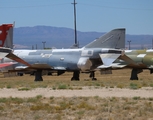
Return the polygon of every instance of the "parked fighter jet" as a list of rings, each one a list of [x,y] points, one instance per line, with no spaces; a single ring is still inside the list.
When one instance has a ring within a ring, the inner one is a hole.
[[[146,50],[126,50],[125,52],[126,56],[128,56],[133,62],[133,63],[131,62],[130,64],[124,61],[120,60],[116,60],[115,62],[121,64],[119,65],[124,65],[129,68],[132,68],[130,80],[138,80],[138,78],[137,74],[142,72],[144,68],[145,69],[149,69],[151,74],[152,73],[153,73],[153,49],[150,49]]]
[[[4,56],[5,57],[9,58],[13,60],[17,60],[16,61],[24,64],[28,64],[27,63],[12,53],[13,51],[13,30],[14,24],[2,24],[0,27],[0,68],[1,68],[12,65],[13,63],[10,62],[10,63],[3,61]]]
[[[96,68],[100,65],[104,64],[105,65],[109,65],[117,59],[122,54],[122,50],[120,50],[125,48],[125,29],[123,28],[121,29],[115,29],[106,34],[90,43],[87,45],[81,48],[73,49],[62,49],[42,50],[14,50],[13,54],[12,54],[8,57],[16,61],[9,60],[11,59],[5,58],[4,57],[3,62],[12,63],[13,69],[8,69],[8,72],[13,71],[35,71],[35,81],[42,81],[42,70],[50,70],[57,71],[59,75],[65,72],[65,71],[69,71],[73,72],[73,76],[70,80],[79,80],[79,75],[80,71],[89,72],[93,71]]]
[[[122,57],[121,55],[122,59],[118,59],[114,61],[111,65],[107,66],[101,65],[96,68],[99,69],[102,71],[105,69],[105,72],[103,73],[112,74],[112,69],[123,69],[130,68],[132,69],[131,74],[130,80],[138,80],[138,74],[144,71],[142,70],[144,69],[148,69],[150,70],[150,74],[153,73],[153,49],[150,49],[146,50],[125,50],[124,59],[123,56]]]

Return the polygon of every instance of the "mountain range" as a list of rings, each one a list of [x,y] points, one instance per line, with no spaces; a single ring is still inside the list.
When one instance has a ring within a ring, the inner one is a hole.
[[[13,40],[16,50],[17,48],[34,49],[42,49],[43,47],[48,48],[70,48],[74,43],[74,29],[62,27],[44,26],[36,26],[32,27],[24,27],[14,28],[14,35]],[[130,43],[131,50],[132,49],[137,49],[152,48],[153,35],[132,35],[126,34],[126,46],[128,49]],[[95,32],[91,31],[89,32],[85,32],[77,31],[77,39],[79,43],[79,47],[82,47],[95,39],[105,34],[106,32]],[[130,42],[127,41],[132,41]],[[106,31],[108,32],[110,31]]]

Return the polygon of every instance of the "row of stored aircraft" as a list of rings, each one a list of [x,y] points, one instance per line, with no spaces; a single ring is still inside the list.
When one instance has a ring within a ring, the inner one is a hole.
[[[35,81],[43,81],[42,74],[42,70],[53,71],[57,71],[58,75],[60,75],[67,71],[69,72],[73,72],[73,76],[72,76],[71,80],[80,80],[80,72],[85,72],[90,73],[90,77],[92,77],[92,80],[96,80],[94,72],[97,70],[101,70],[106,71],[109,69],[128,68],[132,68],[131,76],[130,80],[138,80],[137,74],[141,72],[144,69],[149,69],[151,74],[153,71],[153,50],[124,50],[125,46],[125,28],[114,29],[90,43],[81,48],[71,49],[62,49],[40,50],[13,50],[13,24],[4,24],[0,26],[0,44],[1,42],[0,56],[1,60],[0,67],[1,72],[26,72],[28,71],[35,72]]]

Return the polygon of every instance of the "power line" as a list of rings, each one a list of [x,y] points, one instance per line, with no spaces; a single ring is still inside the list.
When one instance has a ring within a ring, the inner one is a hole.
[[[56,6],[68,4],[70,3],[60,3],[62,4],[57,4],[43,5],[36,5],[22,6],[0,6],[0,8],[32,8],[45,7]]]
[[[88,6],[97,7],[111,9],[118,9],[133,10],[142,10],[149,11],[153,11],[153,9],[149,8],[151,9],[148,8],[148,9],[143,8],[145,9],[141,8],[126,8],[122,7],[108,6],[98,5],[94,4],[96,5],[92,4],[80,3],[78,4]],[[32,8],[37,7],[35,8],[44,7],[56,6],[63,5],[67,5],[70,3],[60,3],[62,4],[57,4],[43,5],[36,5],[22,6],[0,6],[0,8]],[[73,2],[72,4],[74,4]]]
[[[118,9],[133,10],[142,10],[149,11],[153,11],[153,9],[149,8],[125,8],[121,7],[109,6],[97,5],[82,3],[78,3],[81,5],[90,6],[94,7],[92,6],[97,7],[111,9]],[[0,6],[0,8],[30,8],[45,7],[56,6],[63,5],[67,5],[70,3],[60,3],[62,4],[57,4],[43,5],[36,5],[22,6]]]
[[[132,10],[140,10],[153,11],[153,9],[149,9],[137,8],[126,8],[120,7],[108,6],[104,6],[91,4],[81,3],[78,4],[88,6],[93,6],[102,8],[113,9],[119,9]]]

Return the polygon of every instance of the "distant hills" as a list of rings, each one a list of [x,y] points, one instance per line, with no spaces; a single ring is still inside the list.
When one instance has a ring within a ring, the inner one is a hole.
[[[43,47],[43,43],[41,42],[46,42],[45,45],[46,48],[53,48],[51,47],[60,48],[70,48],[74,43],[74,30],[69,28],[61,27],[43,26],[36,26],[32,27],[24,27],[14,28],[14,43],[17,49],[18,48],[23,48],[32,49],[32,45],[34,49],[42,49]],[[130,45],[131,45],[131,49],[137,49],[150,48],[152,47],[152,43],[153,35],[131,35],[127,34],[126,37],[126,41],[127,41],[131,40]],[[77,31],[77,38],[79,42],[79,46],[81,47],[89,43],[90,42],[106,33],[106,32],[85,32]],[[129,42],[126,42],[126,47],[128,47]],[[110,31],[106,31],[108,32]]]

